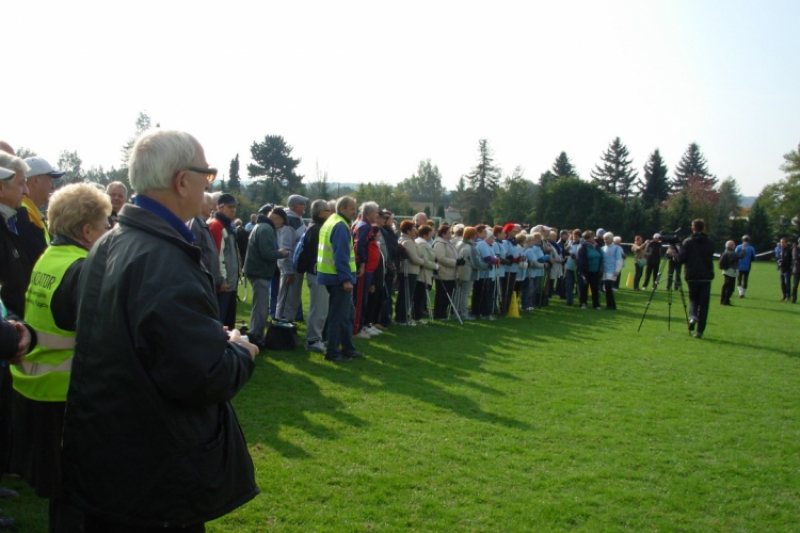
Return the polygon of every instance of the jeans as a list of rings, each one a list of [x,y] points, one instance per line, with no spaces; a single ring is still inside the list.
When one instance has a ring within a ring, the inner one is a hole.
[[[353,302],[352,292],[346,292],[340,283],[335,285],[326,285],[330,298],[328,317],[328,342],[326,356],[346,355],[357,351],[352,343],[353,327],[355,316],[355,308]]]
[[[697,331],[702,334],[704,332],[709,308],[711,285],[711,281],[687,281],[689,288],[689,298],[690,302],[689,311],[690,319],[693,318],[697,320]]]
[[[324,327],[329,308],[329,295],[326,286],[317,284],[317,274],[308,273],[306,277],[309,290],[309,304],[308,315],[306,325],[306,345],[323,339],[323,335]]]
[[[644,269],[644,267],[640,265],[638,261],[636,261],[635,264],[634,286],[634,290],[639,290],[640,284]]]
[[[252,308],[249,326],[249,339],[251,343],[257,344],[261,344],[264,339],[265,330],[269,308],[271,279],[247,277],[253,290]]]
[[[574,299],[575,277],[575,271],[570,270],[566,270],[564,278],[565,285],[565,289],[566,305],[573,305]]]

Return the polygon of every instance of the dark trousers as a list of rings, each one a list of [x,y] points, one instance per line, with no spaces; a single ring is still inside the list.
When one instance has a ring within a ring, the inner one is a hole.
[[[720,303],[723,305],[731,305],[730,299],[734,291],[736,278],[733,276],[728,276],[723,274],[723,285],[721,290],[721,294]]]
[[[737,285],[744,288],[745,289],[747,289],[748,282],[749,276],[750,271],[742,271],[740,270],[738,274],[737,281]]]
[[[86,515],[84,529],[84,533],[152,533],[158,531],[179,531],[182,533],[205,533],[205,527],[204,523],[183,527],[179,526],[169,527],[140,527],[120,525],[111,523],[97,517],[90,515]]]
[[[616,310],[615,297],[613,289],[615,280],[604,280],[604,284],[606,297],[606,304],[607,308],[612,310]]]
[[[481,299],[480,304],[480,316],[487,317],[492,315],[495,307],[495,280],[487,278],[483,280]]]
[[[671,281],[675,290],[680,290],[680,279],[682,268],[682,264],[677,264],[673,261],[669,261],[668,282]],[[665,287],[669,289],[669,286]]]
[[[500,311],[502,315],[506,315],[509,311],[511,298],[514,288],[517,274],[509,271],[504,278],[502,278],[503,285],[501,287],[501,309]]]
[[[596,308],[600,307],[599,291],[600,279],[600,272],[587,272],[585,276],[586,280],[586,283],[581,282],[580,287],[580,304],[585,306],[588,302],[588,292],[591,287],[592,294],[592,306]]]
[[[396,278],[396,270],[392,269],[387,269],[385,275],[385,292],[381,307],[381,313],[379,322],[382,326],[387,327],[391,324],[392,318],[392,300],[395,290],[394,282]]]
[[[642,267],[636,260],[635,265],[634,286],[634,290],[639,290],[640,284],[644,269],[643,265]]]
[[[781,273],[780,275],[782,294],[783,294],[783,298],[788,299],[791,297],[791,277],[792,277],[790,273]]]
[[[564,278],[566,305],[572,306],[574,301],[575,278],[576,272],[572,270],[566,270]]]
[[[414,320],[420,320],[423,318],[424,312],[427,306],[429,294],[428,293],[427,283],[423,281],[419,281],[419,277],[415,287],[413,290],[413,305],[412,316]]]
[[[644,288],[647,288],[651,277],[652,276],[655,284],[657,282],[656,278],[658,274],[658,270],[659,264],[657,263],[647,263],[645,269],[645,277],[643,285]]]
[[[796,274],[793,274],[792,290],[791,299],[792,303],[796,303],[797,299],[798,285],[800,285],[800,273]]]
[[[236,291],[227,291],[225,292],[218,292],[217,295],[220,314],[220,321],[231,330],[235,328],[237,297]]]
[[[447,317],[447,312],[450,306],[450,301],[448,298],[448,293],[452,299],[455,288],[455,280],[444,280],[436,279],[435,284],[436,288],[434,306],[434,318],[441,321]]]
[[[357,279],[357,283],[354,287],[353,295],[355,311],[354,333],[358,332],[367,324],[366,313],[370,287],[372,286],[373,273],[365,273],[361,277]]]
[[[13,385],[9,367],[5,360],[0,363],[0,469],[1,467],[0,478],[8,471],[12,447],[12,419]]]
[[[695,318],[697,321],[697,332],[703,333],[706,323],[709,307],[711,287],[711,282],[707,282],[687,281],[689,288],[689,298],[690,302],[689,311],[690,318]]]
[[[473,316],[480,316],[482,300],[483,296],[484,279],[479,279],[474,282],[473,287],[471,298],[471,312]]]
[[[353,328],[355,317],[355,308],[353,302],[352,292],[345,291],[341,284],[326,286],[330,297],[327,331],[328,344],[326,355],[332,356],[351,353],[356,351],[352,342]]]
[[[417,275],[410,275],[406,276],[402,274],[398,274],[398,296],[396,300],[395,313],[395,321],[403,323],[407,322],[410,318],[408,314],[412,307],[411,303],[413,300],[413,292],[416,287],[416,283]]]

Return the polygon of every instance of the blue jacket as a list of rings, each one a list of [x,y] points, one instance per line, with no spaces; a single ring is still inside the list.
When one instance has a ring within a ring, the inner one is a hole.
[[[747,251],[744,255],[739,261],[738,267],[739,271],[744,272],[750,271],[751,267],[751,262],[756,260],[756,254],[753,245],[748,245]],[[741,244],[736,247],[735,252],[738,253],[743,251],[743,247]]]
[[[622,268],[623,256],[622,248],[617,245],[613,244],[604,246],[603,245],[602,252],[603,253],[602,260],[602,271],[606,274],[612,274],[620,272]]]

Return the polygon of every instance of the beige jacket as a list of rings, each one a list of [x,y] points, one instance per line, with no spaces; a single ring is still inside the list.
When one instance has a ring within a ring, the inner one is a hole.
[[[436,237],[433,243],[433,250],[436,260],[439,265],[439,269],[437,277],[442,280],[454,280],[456,276],[456,262],[458,258],[457,252],[455,246],[451,243],[440,237]]]
[[[406,234],[402,233],[399,239],[399,243],[405,250],[408,258],[401,261],[398,270],[398,274],[419,275],[421,266],[425,264],[425,260],[419,257],[417,246],[413,238]]]

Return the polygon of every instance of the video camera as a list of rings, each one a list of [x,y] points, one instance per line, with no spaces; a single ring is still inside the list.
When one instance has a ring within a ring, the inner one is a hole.
[[[679,228],[672,232],[663,230],[659,232],[660,236],[661,242],[665,244],[679,245],[683,242],[679,235],[681,231],[681,228]]]

